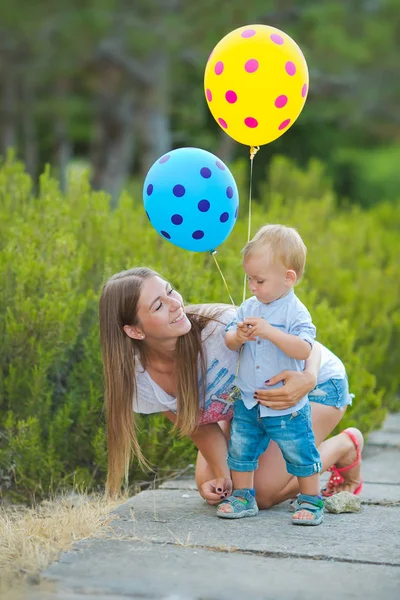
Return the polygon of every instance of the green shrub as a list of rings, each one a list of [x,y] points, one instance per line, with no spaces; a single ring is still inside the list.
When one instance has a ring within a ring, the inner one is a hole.
[[[92,192],[84,176],[72,177],[64,197],[48,171],[42,175],[38,196],[33,196],[31,182],[22,165],[10,159],[0,167],[0,332],[2,343],[0,357],[0,486],[15,498],[40,497],[70,484],[90,488],[104,484],[107,458],[103,408],[103,380],[99,342],[97,307],[102,285],[116,270],[147,264],[171,280],[188,302],[230,301],[210,254],[191,253],[175,247],[158,236],[147,220],[140,199],[124,195],[117,209],[111,212],[107,195]],[[312,162],[304,172],[280,157],[272,163],[262,189],[262,198],[253,206],[252,233],[264,222],[281,222],[298,227],[309,249],[306,274],[297,291],[308,307],[318,328],[318,338],[340,356],[347,366],[351,387],[356,396],[353,407],[347,411],[343,422],[361,427],[364,433],[381,426],[386,407],[397,408],[395,398],[400,384],[399,361],[399,245],[400,205],[382,204],[368,210],[337,208],[331,184],[319,162]],[[140,438],[144,451],[159,473],[185,466],[196,458],[191,442],[171,434],[171,424],[161,415],[140,418]],[[244,287],[240,251],[247,238],[247,163],[238,163],[233,169],[241,190],[241,213],[232,234],[216,255],[235,301],[240,304]],[[142,474],[133,468],[133,477],[144,478]],[[254,168],[262,164],[258,154]]]

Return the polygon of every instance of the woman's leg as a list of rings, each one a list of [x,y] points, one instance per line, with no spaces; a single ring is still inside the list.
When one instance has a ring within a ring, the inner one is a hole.
[[[334,464],[341,466],[350,465],[356,458],[357,452],[351,439],[345,434],[339,434],[327,440],[325,439],[340,421],[344,413],[337,408],[317,403],[310,402],[315,441],[321,455],[322,469],[324,471]],[[285,500],[294,497],[298,492],[297,478],[287,473],[285,462],[277,445],[272,441],[267,450],[259,459],[259,467],[255,474],[255,485],[257,501],[259,508],[268,508]],[[337,491],[347,490],[352,491],[357,487],[360,474],[360,464],[343,474],[346,482]],[[359,440],[362,448],[363,439],[361,433],[356,429],[352,429],[353,433]]]

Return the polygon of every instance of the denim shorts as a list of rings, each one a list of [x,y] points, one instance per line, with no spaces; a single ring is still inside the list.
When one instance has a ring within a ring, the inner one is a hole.
[[[247,409],[242,400],[237,400],[234,404],[234,415],[231,428],[231,434],[228,457],[228,465],[231,470],[242,472],[249,472],[257,469],[259,456],[266,450],[271,439],[277,443],[285,460],[287,471],[292,474],[299,477],[307,477],[320,472],[322,468],[320,456],[315,444],[311,420],[311,412],[309,402],[301,409],[291,414],[274,417],[260,417],[258,404],[251,409]]]
[[[318,384],[308,395],[309,401],[335,407],[343,410],[348,406],[352,404],[352,399],[354,398],[354,394],[350,394],[347,376],[345,378],[339,379],[332,378],[321,384]]]

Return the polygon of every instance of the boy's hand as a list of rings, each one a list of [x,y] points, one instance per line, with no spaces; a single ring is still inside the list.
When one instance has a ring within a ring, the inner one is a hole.
[[[273,328],[270,324],[267,323],[264,319],[255,317],[247,317],[243,323],[244,327],[248,328],[249,335],[250,335],[252,340],[255,340],[257,336],[262,339],[269,339],[270,333]]]
[[[251,335],[250,337],[251,329],[251,328],[247,327],[249,326],[240,321],[237,325],[236,335],[239,343],[243,344],[249,341],[250,341]]]

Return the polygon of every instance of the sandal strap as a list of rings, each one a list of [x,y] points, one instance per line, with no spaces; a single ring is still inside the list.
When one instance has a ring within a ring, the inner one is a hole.
[[[294,515],[298,514],[300,511],[305,510],[311,513],[315,516],[317,516],[322,513],[323,513],[324,505],[323,501],[319,498],[303,494],[299,494],[297,501],[297,505]]]
[[[357,452],[357,456],[355,461],[351,464],[343,467],[337,467],[336,465],[332,465],[328,470],[332,473],[326,487],[331,490],[344,482],[344,478],[341,474],[351,469],[356,466],[359,462],[361,458],[361,451],[359,442],[353,432],[345,428],[342,433],[346,433],[350,437],[355,447]]]
[[[249,492],[240,492],[239,490],[235,490],[232,495],[224,499],[219,505],[227,504],[231,506],[233,513],[240,513],[246,511],[251,510],[257,507],[254,497],[250,496]]]
[[[341,433],[345,433],[349,436],[353,443],[355,447],[357,452],[357,456],[355,461],[350,465],[343,467],[340,468],[336,467],[336,471],[337,470],[339,474],[343,472],[345,472],[351,469],[358,464],[361,458],[361,452],[360,445],[357,439],[353,433],[347,429],[346,429]]]
[[[304,494],[299,494],[297,498],[297,502],[299,506],[302,505],[306,504],[311,506],[311,507],[315,509],[319,509],[324,508],[324,503],[321,497]]]

